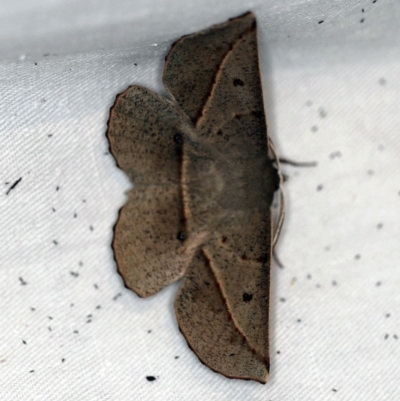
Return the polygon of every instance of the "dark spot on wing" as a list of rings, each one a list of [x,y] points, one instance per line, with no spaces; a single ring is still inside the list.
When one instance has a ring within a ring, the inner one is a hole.
[[[184,242],[186,240],[186,236],[184,232],[182,231],[180,231],[179,233],[178,231],[177,238],[179,241]]]
[[[233,85],[236,87],[239,86],[244,86],[244,82],[240,79],[239,78],[235,78],[233,81]]]
[[[243,301],[246,302],[246,303],[251,301],[253,297],[253,294],[250,294],[245,292],[244,294],[243,292]]]
[[[176,144],[181,145],[183,144],[183,136],[179,133],[178,133],[174,135],[173,139]]]

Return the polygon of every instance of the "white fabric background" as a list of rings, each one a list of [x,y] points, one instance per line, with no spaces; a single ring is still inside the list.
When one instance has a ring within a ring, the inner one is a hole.
[[[286,0],[222,1],[153,0],[149,1],[90,0],[3,0],[0,6],[0,132],[1,138],[0,249],[0,400],[280,400],[392,400],[400,398],[400,245],[400,138],[400,6],[397,0],[357,1]],[[269,131],[281,155],[295,160],[318,161],[318,168],[283,167],[286,175],[287,218],[277,252],[286,268],[272,267],[271,375],[268,385],[227,379],[202,365],[186,344],[177,327],[173,311],[175,284],[150,299],[140,299],[124,287],[116,268],[111,249],[112,229],[130,184],[111,157],[105,135],[109,109],[118,93],[131,84],[140,84],[162,93],[161,76],[164,56],[176,38],[251,10],[257,15],[265,101]],[[157,377],[152,383],[145,379],[150,375]],[[19,177],[21,182],[6,194]]]

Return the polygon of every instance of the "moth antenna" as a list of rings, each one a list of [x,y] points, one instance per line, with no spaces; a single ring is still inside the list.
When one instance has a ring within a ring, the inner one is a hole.
[[[317,166],[317,162],[316,161],[312,162],[298,162],[285,158],[277,158],[275,155],[275,159],[273,161],[277,162],[278,161],[282,164],[286,164],[297,167],[313,167]]]
[[[280,200],[279,215],[278,220],[273,239],[272,246],[273,251],[279,238],[284,221],[285,215],[285,199],[283,187],[284,178],[281,172],[280,160],[277,156],[275,148],[271,139],[268,137],[268,142],[269,148],[273,156],[277,166],[277,171],[279,179],[279,186]],[[282,265],[277,257],[274,252],[274,257],[278,263],[281,267]]]

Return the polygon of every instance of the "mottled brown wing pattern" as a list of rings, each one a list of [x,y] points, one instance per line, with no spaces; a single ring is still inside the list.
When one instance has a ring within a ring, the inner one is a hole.
[[[271,251],[271,206],[273,195],[279,184],[279,177],[268,156],[268,142],[259,67],[255,18],[253,14],[249,13],[192,35],[185,36],[174,44],[166,58],[163,81],[173,100],[168,101],[142,88],[138,89],[127,100],[118,98],[110,118],[109,137],[112,151],[122,169],[129,175],[135,187],[129,194],[129,200],[122,210],[115,230],[114,249],[118,266],[127,285],[142,296],[151,294],[184,275],[181,287],[175,301],[175,310],[179,326],[189,345],[204,364],[228,377],[255,380],[263,383],[267,382],[269,366],[269,298]],[[185,242],[176,241],[177,232],[185,232]],[[179,147],[170,139],[179,131]]]
[[[110,149],[116,160],[119,167],[127,174],[134,186],[128,193],[128,201],[121,210],[114,231],[113,249],[118,268],[127,286],[142,297],[149,296],[182,277],[192,256],[183,242],[178,239],[179,235],[185,235],[186,230],[181,192],[181,164],[182,154],[180,142],[180,133],[185,130],[185,123],[171,102],[143,87],[133,86],[119,95],[111,111],[107,135],[110,145]]]

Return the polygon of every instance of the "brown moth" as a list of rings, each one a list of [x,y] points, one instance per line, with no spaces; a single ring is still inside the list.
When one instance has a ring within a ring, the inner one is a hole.
[[[107,135],[111,151],[119,166],[129,177],[134,187],[128,194],[128,200],[121,210],[115,227],[113,247],[118,269],[126,285],[141,297],[148,297],[175,281],[183,278],[175,303],[175,311],[180,330],[199,359],[211,369],[231,378],[250,379],[266,384],[269,370],[269,296],[272,243],[271,202],[280,182],[279,175],[268,155],[270,150],[265,118],[259,66],[255,17],[251,12],[227,21],[227,22],[179,39],[166,56],[163,80],[169,100],[141,86],[132,86],[118,96],[110,112]]]

